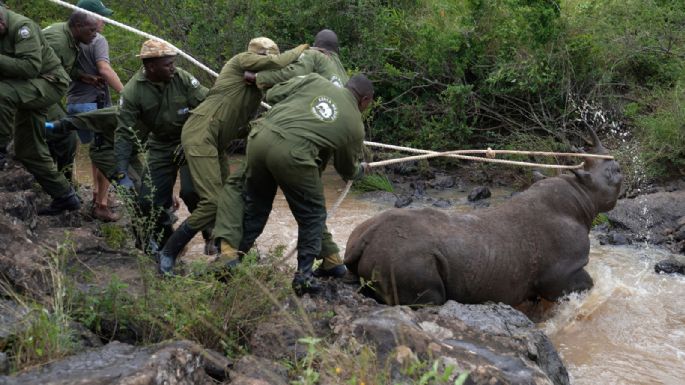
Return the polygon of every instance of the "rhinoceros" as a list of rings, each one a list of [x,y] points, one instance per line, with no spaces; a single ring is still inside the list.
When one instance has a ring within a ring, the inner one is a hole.
[[[593,280],[584,268],[588,261],[590,247],[589,234],[593,220],[598,213],[609,211],[616,205],[623,177],[618,164],[615,160],[586,158],[584,167],[566,174],[541,180],[501,205],[467,214],[452,214],[434,209],[391,209],[367,220],[354,229],[348,240],[344,260],[351,275],[369,282],[377,298],[392,305],[444,304],[448,299],[463,303],[480,303],[492,301],[513,305],[538,297],[553,301],[568,293],[587,290],[593,286]],[[608,154],[593,131],[593,154]]]

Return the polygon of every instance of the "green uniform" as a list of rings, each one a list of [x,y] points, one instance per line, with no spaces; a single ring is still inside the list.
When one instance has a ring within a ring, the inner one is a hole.
[[[44,29],[43,33],[47,42],[59,58],[62,65],[67,72],[71,75],[76,71],[75,65],[80,49],[79,43],[74,37],[67,23],[64,22],[51,25]],[[58,168],[65,176],[68,180],[72,180],[73,170],[73,165],[77,149],[77,132],[71,131],[60,133],[53,133],[48,131],[46,135],[46,141],[49,147],[50,153]],[[66,115],[66,112],[60,101],[49,108],[47,120],[51,121],[59,119]]]
[[[263,55],[247,52],[236,55],[226,63],[204,102],[191,112],[191,116],[183,127],[182,142],[194,186],[200,198],[197,209],[188,217],[188,226],[193,230],[198,230],[213,226],[217,210],[217,196],[221,194],[222,188],[228,176],[229,172],[225,151],[232,140],[246,137],[249,120],[254,117],[259,107],[262,93],[256,86],[247,84],[243,77],[245,71],[258,71],[281,68],[295,60],[304,50],[305,46],[301,46],[279,55]],[[223,206],[228,216],[237,216],[236,222],[242,223],[242,182],[239,189],[226,188],[226,200],[230,203]]]
[[[256,83],[259,88],[268,88],[274,85],[288,80],[296,76],[302,76],[312,73],[316,73],[327,79],[339,87],[343,87],[349,79],[346,72],[336,54],[319,48],[313,47],[303,52],[297,60],[291,64],[280,70],[274,70],[262,71],[256,74]]]
[[[298,224],[298,260],[316,257],[320,254],[322,233],[326,217],[325,203],[319,168],[318,155],[322,149],[334,152],[334,166],[341,176],[348,181],[358,173],[357,159],[361,154],[364,136],[364,129],[356,98],[347,88],[339,88],[316,73],[275,85],[267,94],[267,102],[275,105],[264,117],[253,123],[247,146],[246,205],[243,230],[244,234],[239,248],[242,252],[249,250],[262,231],[268,218],[276,191],[280,187]]]
[[[311,48],[306,50],[298,57],[296,61],[281,69],[259,71],[256,75],[256,85],[261,88],[267,88],[295,77],[316,73],[327,79],[337,86],[342,87],[346,84],[349,78],[336,53],[318,48]],[[243,196],[239,193],[243,190],[244,174],[244,167],[231,178],[223,190],[222,195],[220,209],[222,213],[217,215],[217,221],[215,229],[215,237],[225,240],[236,249],[242,236],[242,221],[235,210],[224,213],[224,208],[240,207],[243,203]],[[339,253],[339,248],[333,239],[325,224],[322,237],[321,258]],[[321,172],[326,166],[331,154],[325,148],[319,155]],[[230,212],[232,217],[227,216]]]
[[[94,137],[89,147],[89,153],[92,163],[105,175],[113,175],[117,171],[114,152],[114,133],[117,126],[117,119],[118,107],[108,107],[101,109],[95,110],[70,116],[69,120],[77,129],[94,132]],[[135,181],[140,182],[145,171],[145,166],[142,158],[142,154],[138,148],[134,148],[130,158],[128,172]],[[147,129],[139,122],[136,126],[136,131],[141,138],[143,145],[147,140]]]
[[[59,198],[71,193],[71,187],[63,175],[59,174],[50,156],[44,136],[44,127],[47,111],[50,106],[59,102],[65,93],[70,80],[59,59],[47,43],[40,28],[31,20],[0,6],[0,10],[5,16],[8,26],[6,33],[0,37],[0,151],[4,152],[9,141],[14,137],[16,158],[32,173],[44,190],[54,198]]]
[[[194,108],[204,100],[208,90],[203,86],[189,73],[177,67],[170,83],[155,83],[147,79],[143,68],[134,75],[121,92],[117,127],[115,133],[114,149],[118,171],[128,170],[130,156],[139,145],[141,136],[137,130],[139,121],[149,129],[147,156],[152,187],[144,182],[141,189],[140,202],[144,214],[152,212],[152,205],[165,209],[156,220],[159,230],[164,229],[166,235],[170,232],[171,217],[167,210],[172,206],[173,189],[179,170],[181,178],[181,198],[192,212],[199,200],[194,190],[187,165],[179,168],[174,162],[174,152],[180,144],[182,127],[189,115],[189,110]]]

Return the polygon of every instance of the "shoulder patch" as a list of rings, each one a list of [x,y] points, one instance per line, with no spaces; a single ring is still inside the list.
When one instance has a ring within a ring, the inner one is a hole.
[[[333,84],[339,88],[343,88],[343,84],[340,78],[336,75],[332,75],[330,79],[330,80]]]
[[[196,78],[192,77],[191,78],[191,86],[194,88],[198,88],[200,85],[199,81]]]
[[[311,111],[314,116],[318,119],[322,121],[328,122],[332,122],[336,120],[338,115],[338,109],[334,102],[330,98],[326,96],[320,96],[315,98],[311,103]]]
[[[27,26],[22,26],[18,31],[18,36],[22,39],[26,39],[30,37],[31,36],[31,32],[29,27]]]

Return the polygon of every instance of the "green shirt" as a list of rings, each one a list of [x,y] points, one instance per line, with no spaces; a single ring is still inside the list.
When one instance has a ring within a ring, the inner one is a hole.
[[[66,22],[52,24],[43,30],[43,34],[47,42],[59,58],[63,68],[73,77],[74,66],[76,62],[80,49],[79,43],[76,40]]]
[[[288,80],[296,76],[302,76],[312,73],[316,73],[327,79],[342,88],[349,79],[346,72],[341,63],[337,54],[317,48],[310,48],[302,53],[297,60],[282,69],[276,70],[271,70],[259,72],[256,76],[256,83],[259,88],[268,88],[274,85]]]
[[[219,149],[225,149],[232,140],[238,138],[244,138],[247,134],[247,124],[255,115],[259,107],[262,94],[260,90],[254,85],[247,84],[244,79],[244,71],[256,72],[265,70],[282,68],[296,59],[307,46],[302,45],[279,55],[261,55],[249,52],[241,53],[231,58],[223,67],[214,85],[210,90],[204,102],[191,112],[195,116],[202,116],[206,119],[195,119],[184,128],[184,136],[188,136],[191,141],[195,136],[202,137],[208,128],[217,131],[211,133]],[[207,121],[220,122],[217,124],[209,125]]]
[[[320,150],[335,151],[334,166],[343,178],[348,180],[354,177],[358,170],[357,161],[361,154],[365,132],[356,97],[346,88],[341,88],[317,74],[308,75],[296,77],[284,83],[279,83],[268,91],[266,96],[267,102],[273,104],[273,108],[266,113],[263,119],[274,130],[286,135],[305,139],[313,143]]]
[[[180,142],[182,128],[189,115],[189,111],[199,105],[206,97],[208,89],[200,84],[191,74],[178,67],[169,83],[157,83],[149,81],[146,77],[144,67],[129,80],[125,86],[120,96],[117,127],[115,133],[115,152],[119,170],[126,170],[133,147],[139,140],[141,136],[136,129],[139,120],[150,131],[149,137],[151,141],[167,143],[176,143]]]
[[[5,16],[8,24],[6,32],[0,39],[0,79],[27,79],[40,89],[44,83],[36,81],[40,78],[51,81],[68,84],[70,80],[61,65],[59,59],[47,43],[39,27],[31,20],[21,15],[0,6],[0,10]],[[23,102],[32,95],[24,95],[19,94]]]

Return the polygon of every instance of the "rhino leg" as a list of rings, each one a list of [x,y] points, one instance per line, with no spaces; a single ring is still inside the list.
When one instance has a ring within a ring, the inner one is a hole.
[[[556,281],[549,280],[546,282],[539,282],[537,286],[537,290],[540,296],[545,299],[551,301],[555,301],[561,297],[570,293],[587,291],[593,287],[593,280],[589,274],[582,268],[564,277],[559,277]]]

